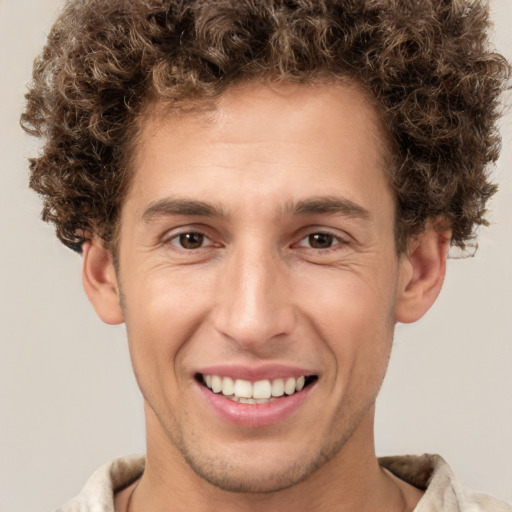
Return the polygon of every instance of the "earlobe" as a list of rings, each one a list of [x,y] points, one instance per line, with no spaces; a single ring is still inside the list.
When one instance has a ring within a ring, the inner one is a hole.
[[[447,254],[450,244],[450,233],[446,231],[440,231],[429,225],[426,230],[411,241],[407,253],[402,258],[399,285],[395,310],[395,317],[397,322],[410,323],[417,321],[428,311],[435,301],[441,290],[445,275]]]
[[[124,322],[124,317],[121,306],[120,293],[115,270],[112,260],[111,254],[99,241],[91,240],[83,244],[83,256],[82,279],[83,286],[87,295],[97,314],[105,323],[114,325],[119,324]]]

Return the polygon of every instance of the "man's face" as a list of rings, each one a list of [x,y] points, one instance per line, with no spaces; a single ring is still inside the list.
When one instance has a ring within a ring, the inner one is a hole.
[[[217,486],[232,490],[271,491],[290,486],[349,452],[360,455],[372,449],[373,405],[384,375],[391,347],[395,318],[395,301],[405,265],[394,249],[394,204],[384,172],[385,151],[379,133],[377,117],[365,96],[357,88],[326,86],[249,86],[227,91],[214,111],[201,114],[145,116],[136,153],[133,183],[122,210],[118,278],[133,364],[146,403],[148,454],[161,461],[174,460]],[[282,386],[291,394],[294,386],[304,389],[288,396]],[[242,401],[233,401],[233,392],[242,396]],[[255,395],[259,403],[245,403]]]

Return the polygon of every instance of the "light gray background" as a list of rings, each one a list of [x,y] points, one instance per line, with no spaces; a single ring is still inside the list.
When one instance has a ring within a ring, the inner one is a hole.
[[[80,286],[80,257],[58,244],[50,228],[39,220],[40,201],[27,187],[26,157],[34,154],[38,146],[17,127],[25,86],[30,77],[31,65],[62,2],[58,0],[0,0],[0,245],[0,512],[48,512],[78,493],[92,471],[107,460],[124,454],[144,451],[143,413],[139,394],[131,374],[123,327],[104,326],[95,316]],[[502,189],[491,205],[491,228],[481,231],[479,251],[474,259],[449,261],[445,290],[431,312],[415,326],[398,326],[396,343],[389,372],[381,394],[377,420],[377,448],[379,454],[437,452],[443,455],[466,484],[512,503],[512,126],[510,112],[504,120],[504,152],[495,173]],[[496,25],[496,46],[512,59],[512,0],[490,0]]]

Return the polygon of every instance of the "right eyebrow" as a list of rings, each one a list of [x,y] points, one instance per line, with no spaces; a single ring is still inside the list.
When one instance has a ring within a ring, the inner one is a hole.
[[[195,200],[172,198],[164,198],[151,203],[144,211],[141,218],[146,224],[156,217],[162,217],[176,215],[190,216],[211,217],[225,218],[227,216],[222,208],[211,203]]]

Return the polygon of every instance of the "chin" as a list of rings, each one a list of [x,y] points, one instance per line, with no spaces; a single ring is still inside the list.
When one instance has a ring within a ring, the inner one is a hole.
[[[236,457],[236,453],[231,450],[223,454],[214,454],[208,455],[202,452],[179,449],[188,465],[200,478],[214,486],[225,491],[241,493],[272,493],[292,487],[307,479],[336,455],[342,447],[343,441],[327,447],[319,448],[316,453],[308,450],[301,454],[294,450],[290,453],[277,453],[275,449],[265,454],[261,450],[256,454],[250,450],[244,451],[243,457]]]
[[[293,486],[304,480],[317,469],[317,465],[300,466],[299,464],[292,464],[287,467],[282,466],[278,469],[265,468],[263,464],[253,465],[247,467],[235,466],[224,461],[211,460],[207,461],[195,461],[187,460],[188,464],[199,477],[221,490],[239,493],[273,493]]]

